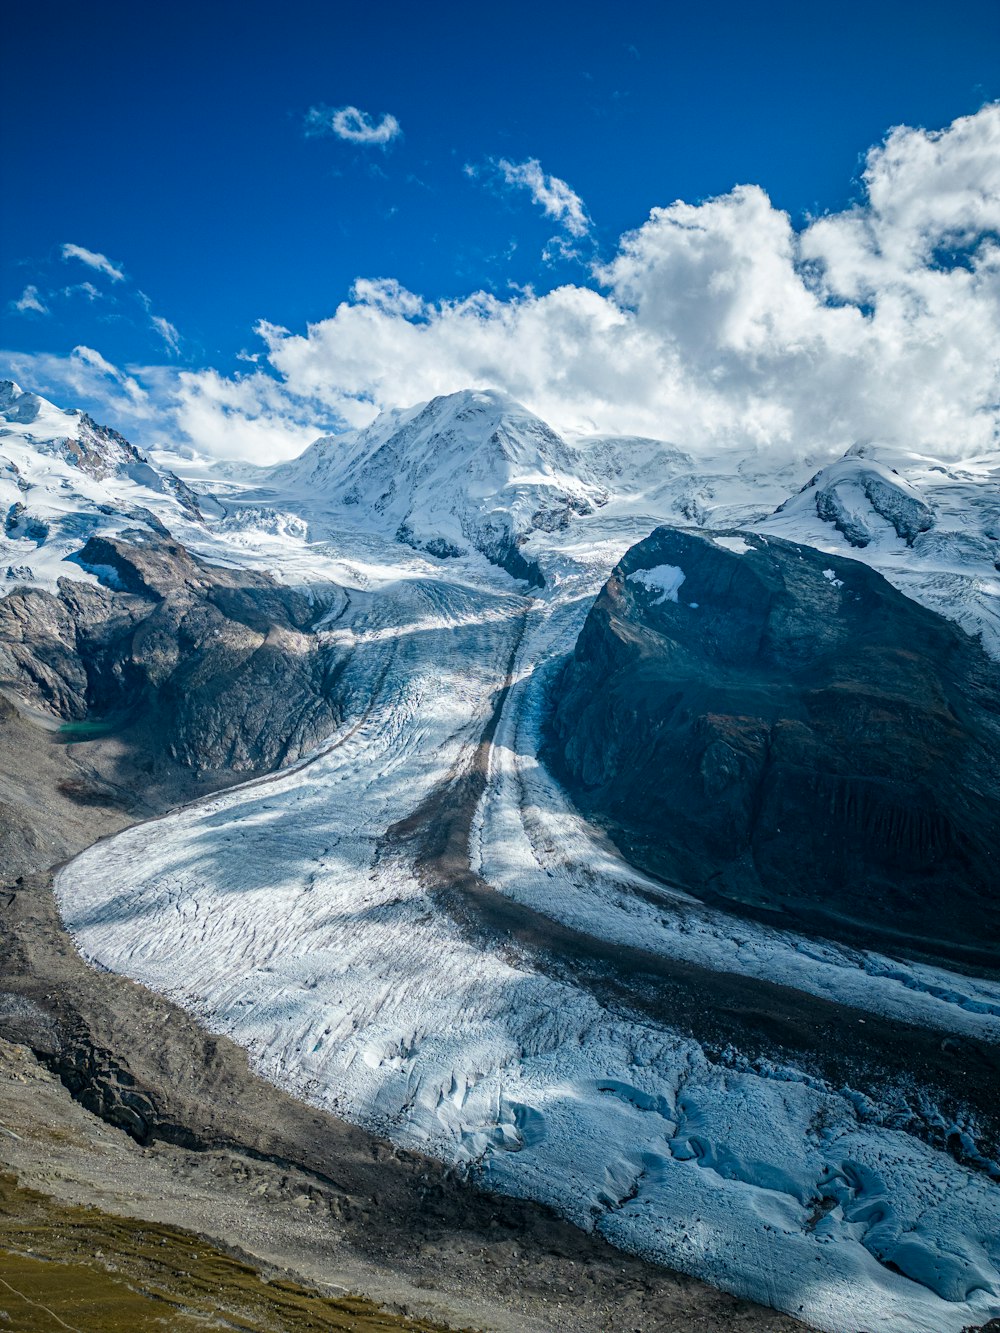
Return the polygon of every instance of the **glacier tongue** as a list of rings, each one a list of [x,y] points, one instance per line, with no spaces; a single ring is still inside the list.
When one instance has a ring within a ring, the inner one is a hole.
[[[496,1189],[540,1199],[628,1248],[786,1310],[834,1333],[869,1327],[892,1333],[953,1333],[1000,1313],[998,1187],[975,1162],[977,1124],[941,1119],[938,1143],[913,1133],[909,1115],[936,1123],[918,1088],[829,1082],[801,1062],[713,1048],[649,1012],[638,1013],[511,941],[477,934],[450,906],[441,876],[388,830],[422,809],[426,832],[436,805],[472,774],[483,781],[471,820],[469,873],[507,904],[607,945],[786,986],[866,1015],[870,1025],[902,1019],[945,1039],[995,1043],[1000,1037],[1000,985],[774,930],[714,911],[643,878],[574,810],[536,757],[546,690],[600,586],[626,549],[663,521],[770,531],[864,561],[1000,648],[996,459],[942,472],[931,459],[888,460],[919,490],[934,522],[908,539],[887,523],[862,550],[805,503],[776,508],[801,481],[726,459],[696,461],[660,442],[565,441],[525,410],[496,393],[466,392],[383,417],[365,431],[319,441],[300,458],[257,480],[220,479],[204,525],[193,522],[174,497],[112,472],[99,482],[40,447],[69,433],[44,403],[33,421],[8,420],[0,451],[38,494],[38,516],[60,534],[46,578],[73,546],[65,516],[122,524],[139,500],[205,558],[266,568],[311,593],[336,582],[347,594],[317,627],[344,658],[345,720],[313,756],[264,782],[235,789],[94,846],[60,871],[56,887],[65,921],[87,957],[166,993],[244,1045],[259,1071],[317,1104],[454,1164]],[[491,746],[479,742],[498,705]],[[527,567],[534,591],[511,584]]]

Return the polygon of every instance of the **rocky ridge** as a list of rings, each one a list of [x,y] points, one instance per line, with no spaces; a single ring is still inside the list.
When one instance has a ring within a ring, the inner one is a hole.
[[[996,850],[1000,843],[1000,673],[978,644],[942,618],[904,597],[866,565],[785,541],[746,533],[661,528],[627,552],[596,601],[555,692],[548,754],[584,811],[604,823],[625,855],[638,866],[700,897],[821,933],[910,944],[933,954],[990,962],[987,942],[1000,934]]]
[[[169,538],[138,529],[119,537],[90,537],[76,558],[77,565],[98,578],[100,586],[62,577],[54,594],[40,588],[18,587],[0,602],[0,684],[32,709],[70,727],[70,736],[107,729],[140,750],[148,774],[172,763],[197,772],[263,772],[302,756],[335,728],[339,715],[336,697],[337,662],[311,629],[326,607],[264,574],[209,565]]]

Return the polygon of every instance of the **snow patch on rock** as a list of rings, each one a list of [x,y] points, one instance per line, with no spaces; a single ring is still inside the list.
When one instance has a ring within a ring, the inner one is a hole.
[[[887,527],[892,529],[897,538],[912,546],[918,535],[929,530],[934,524],[934,512],[918,489],[893,470],[870,458],[850,452],[841,461],[822,470],[812,478],[791,506],[801,499],[803,504],[813,504],[820,519],[833,525],[853,547],[863,548],[885,534]]]
[[[627,576],[626,582],[641,584],[648,591],[658,593],[653,599],[652,604],[657,605],[667,601],[677,603],[679,590],[686,578],[685,573],[678,566],[662,565],[648,569],[635,571]]]

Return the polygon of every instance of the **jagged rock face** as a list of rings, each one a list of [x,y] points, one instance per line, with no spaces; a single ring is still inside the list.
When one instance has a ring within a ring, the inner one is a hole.
[[[126,733],[136,727],[151,758],[165,758],[199,771],[261,771],[295,759],[335,729],[339,716],[335,695],[336,668],[308,631],[316,612],[305,597],[256,572],[210,567],[169,539],[136,532],[130,540],[91,537],[80,554],[79,564],[98,575],[103,587],[62,579],[56,596],[40,589],[17,589],[0,602],[0,683],[34,706],[68,722],[111,720]]]
[[[925,953],[974,953],[1000,938],[1000,673],[973,638],[905,597],[867,566],[774,538],[661,528],[628,552],[597,599],[556,690],[546,754],[582,808],[603,823],[632,862],[697,896],[840,936],[911,940]]]
[[[202,518],[196,494],[173,472],[153,468],[144,454],[113,428],[97,424],[88,414],[82,413],[76,436],[63,441],[63,456],[82,470],[99,480],[111,475],[126,475],[139,484],[162,493],[172,494],[190,518],[197,520]]]

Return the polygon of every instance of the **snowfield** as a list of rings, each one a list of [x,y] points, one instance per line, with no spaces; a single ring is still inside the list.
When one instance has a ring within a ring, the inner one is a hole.
[[[182,537],[206,557],[251,563],[328,596],[332,608],[318,632],[347,657],[348,718],[320,751],[297,767],[200,802],[92,847],[59,872],[56,889],[65,921],[86,957],[168,995],[247,1048],[258,1071],[316,1104],[468,1171],[491,1188],[544,1201],[623,1247],[797,1315],[829,1333],[952,1333],[1000,1314],[1000,1188],[990,1175],[901,1128],[890,1087],[879,1104],[848,1086],[830,1087],[803,1070],[709,1051],[668,1024],[606,999],[565,970],[471,930],[397,824],[418,812],[432,825],[435,797],[471,769],[484,729],[500,703],[481,795],[471,811],[470,869],[507,900],[590,937],[785,985],[865,1011],[976,1039],[1000,1041],[1000,985],[739,921],[641,877],[574,810],[537,757],[547,690],[612,565],[659,521],[752,526],[872,563],[907,592],[948,613],[1000,651],[1000,577],[995,571],[998,460],[944,473],[923,461],[902,488],[909,512],[933,521],[907,541],[881,516],[867,546],[852,546],[806,489],[775,515],[794,484],[700,465],[666,445],[638,440],[631,476],[626,445],[578,441],[579,489],[560,481],[573,452],[547,457],[548,435],[514,418],[497,490],[515,489],[519,515],[553,512],[552,488],[582,504],[533,527],[521,553],[545,576],[542,587],[515,582],[476,537],[494,499],[467,490],[478,398],[491,440],[498,430],[491,395],[469,395],[461,405],[467,449],[404,495],[396,487],[381,519],[322,485],[316,462],[245,484],[221,482],[200,531]],[[345,450],[353,484],[398,432],[399,420]],[[465,553],[435,560],[426,547],[441,513],[448,541]],[[403,415],[413,449],[433,449],[433,434],[413,414]],[[838,493],[872,506],[863,485],[838,473]],[[675,596],[683,571],[659,569],[655,592]],[[887,463],[872,494],[890,510],[894,475]],[[949,1126],[970,1145],[975,1125]]]
[[[118,535],[131,529],[168,528],[178,539],[193,545],[205,534],[193,493],[169,470],[155,466],[114,432],[99,427],[83,413],[61,409],[7,380],[0,385],[0,595],[21,583],[54,590],[58,578],[71,577],[83,582],[99,582],[100,573],[70,562],[91,535]]]

